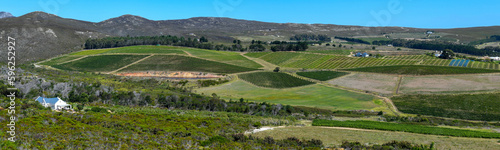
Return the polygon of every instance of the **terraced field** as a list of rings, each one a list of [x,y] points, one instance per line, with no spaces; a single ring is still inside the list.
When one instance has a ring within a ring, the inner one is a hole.
[[[252,68],[247,68],[239,66],[201,59],[192,57],[176,55],[157,55],[152,57],[133,65],[121,70],[123,72],[146,71],[197,71],[201,72],[222,73],[233,73],[250,71],[257,70]]]

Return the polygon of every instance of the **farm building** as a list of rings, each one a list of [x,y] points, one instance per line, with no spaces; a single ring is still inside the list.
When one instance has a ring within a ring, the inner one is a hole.
[[[442,51],[436,51],[434,54],[435,57],[440,57],[442,53]]]
[[[369,57],[369,54],[367,53],[362,53],[358,52],[354,55],[357,57]]]
[[[72,109],[72,106],[59,98],[59,97],[54,98],[50,98],[40,97],[40,96],[35,99],[37,101],[45,107],[49,107],[53,110],[59,110],[66,109],[64,110]]]

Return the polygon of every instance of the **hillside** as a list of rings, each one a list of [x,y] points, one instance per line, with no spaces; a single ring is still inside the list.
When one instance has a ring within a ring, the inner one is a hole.
[[[56,55],[69,53],[73,51],[80,50],[82,45],[87,38],[96,38],[108,36],[141,36],[164,35],[172,35],[197,38],[204,36],[208,38],[212,41],[229,42],[236,38],[243,40],[255,39],[258,40],[288,40],[291,35],[298,34],[326,34],[330,36],[342,36],[346,37],[357,36],[380,36],[391,33],[422,33],[430,29],[424,29],[400,27],[375,27],[347,26],[327,24],[306,24],[284,23],[274,23],[214,17],[200,17],[177,20],[168,20],[154,21],[139,16],[129,15],[125,15],[96,23],[65,18],[42,12],[34,12],[18,17],[0,19],[0,34],[2,38],[6,38],[6,36],[17,37],[17,61],[20,63],[49,58]],[[495,26],[491,27],[464,28],[456,29],[433,29],[445,38],[463,43],[481,39],[491,35],[500,34],[500,27]],[[6,47],[6,43],[0,43],[0,47]],[[0,61],[5,61],[6,58],[0,58]]]
[[[0,12],[0,19],[5,18],[9,18],[14,17],[12,14],[8,12],[2,12],[4,11]]]

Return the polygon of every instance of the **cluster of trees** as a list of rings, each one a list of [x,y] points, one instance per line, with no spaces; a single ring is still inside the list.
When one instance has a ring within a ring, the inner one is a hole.
[[[500,51],[496,51],[497,49],[491,47],[487,48],[479,49],[474,46],[470,45],[464,45],[456,44],[448,42],[434,41],[425,41],[411,40],[397,39],[393,39],[395,40],[385,41],[373,41],[372,43],[375,45],[384,45],[391,44],[394,46],[404,47],[411,48],[419,49],[434,50],[444,50],[449,49],[454,51],[455,52],[468,54],[473,55],[483,56],[487,55],[491,56],[496,55],[500,55]]]
[[[128,46],[139,45],[169,45],[180,46],[193,47],[205,49],[214,49],[214,45],[210,43],[206,43],[209,41],[204,36],[199,39],[193,38],[194,39],[181,37],[166,35],[161,36],[149,36],[129,37],[131,36],[123,37],[109,37],[98,39],[87,39],[84,45],[85,49],[95,49],[108,48]]]
[[[275,44],[272,46],[271,47],[271,51],[275,52],[278,51],[303,51],[307,50],[308,46],[308,42],[297,42],[296,44],[290,43],[287,44],[286,42],[280,42],[279,44]]]
[[[332,38],[325,34],[317,34],[319,35],[311,34],[298,34],[291,37],[290,36],[290,40],[301,41],[320,41],[329,42],[333,39]]]
[[[372,44],[369,42],[365,41],[361,39],[353,38],[343,37],[339,37],[335,36],[336,39],[339,39],[344,40],[350,42],[360,43],[365,44]]]

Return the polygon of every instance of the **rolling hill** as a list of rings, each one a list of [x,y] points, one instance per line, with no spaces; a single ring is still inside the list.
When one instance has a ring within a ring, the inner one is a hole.
[[[20,63],[44,59],[82,49],[82,45],[87,38],[97,38],[109,36],[141,36],[164,35],[172,35],[188,37],[199,37],[204,36],[213,41],[229,42],[236,38],[247,39],[265,40],[274,39],[288,40],[289,37],[295,34],[326,34],[330,36],[379,36],[389,33],[423,33],[429,29],[424,29],[401,27],[375,27],[347,26],[327,24],[306,24],[284,23],[274,23],[214,17],[198,17],[186,19],[153,21],[139,16],[129,15],[125,15],[96,23],[65,18],[42,12],[33,12],[17,17],[5,18],[0,20],[0,34],[2,38],[6,38],[6,36],[17,37],[17,48],[18,56],[17,61]],[[456,39],[460,42],[465,43],[483,38],[491,35],[500,34],[500,26],[494,26],[490,27],[465,28],[455,29],[433,29],[433,31],[442,32],[444,37]],[[7,43],[1,42],[0,47],[6,47]],[[5,61],[6,58],[0,58],[0,61]]]

